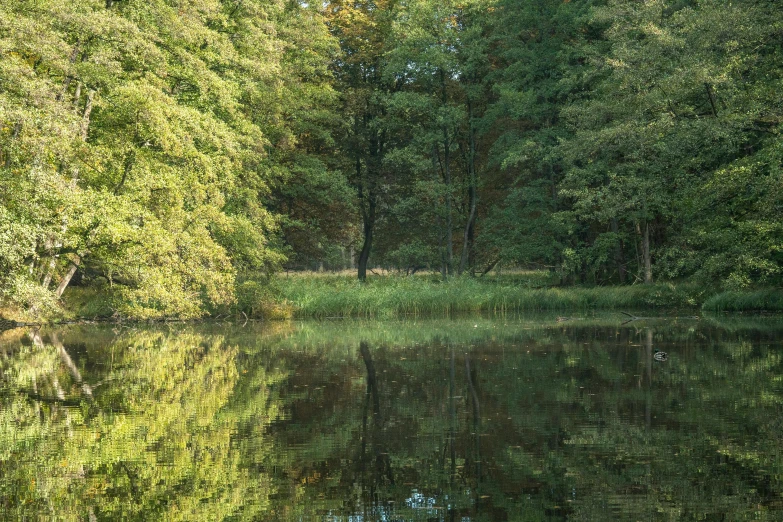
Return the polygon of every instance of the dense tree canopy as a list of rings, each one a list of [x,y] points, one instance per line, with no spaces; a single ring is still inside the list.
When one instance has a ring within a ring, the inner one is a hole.
[[[188,317],[202,314],[205,307],[229,303],[233,298],[233,280],[237,269],[271,271],[284,260],[282,248],[275,246],[278,217],[270,210],[271,190],[294,174],[328,177],[329,170],[304,148],[293,154],[297,141],[329,140],[312,129],[329,109],[333,95],[327,79],[326,63],[334,48],[316,13],[298,4],[206,1],[202,2],[9,2],[0,7],[1,40],[0,81],[1,212],[3,287],[11,298],[34,307],[60,296],[77,269],[100,279],[121,298],[121,310],[141,317],[161,313]]]
[[[348,252],[355,252],[360,280],[375,265],[410,272],[426,268],[448,275],[482,273],[498,264],[551,268],[565,282],[600,284],[687,278],[734,289],[783,281],[781,242],[781,102],[783,13],[773,0],[650,0],[467,0],[332,1],[317,5],[273,0],[37,1],[11,0],[0,5],[0,286],[4,300],[40,314],[54,308],[69,284],[90,284],[111,297],[114,309],[125,315],[195,317],[233,304],[237,275],[269,274],[283,267],[349,266]]]

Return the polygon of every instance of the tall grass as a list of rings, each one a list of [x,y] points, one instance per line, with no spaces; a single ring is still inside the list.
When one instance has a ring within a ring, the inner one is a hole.
[[[740,292],[730,291],[719,293],[689,283],[598,287],[554,287],[551,274],[545,271],[512,273],[481,278],[457,277],[444,281],[436,274],[419,274],[411,277],[389,274],[371,276],[366,283],[359,283],[353,273],[336,274],[318,273],[281,274],[273,278],[245,276],[237,282],[235,304],[225,309],[207,311],[213,316],[235,313],[265,319],[348,317],[365,318],[391,318],[405,316],[425,316],[442,317],[454,314],[475,312],[508,313],[547,311],[558,313],[592,310],[620,310],[628,312],[656,308],[677,309],[696,309],[701,306],[704,311],[783,311],[783,291],[776,289]],[[74,287],[65,294],[63,318],[109,318],[115,315],[115,304],[104,288]],[[5,310],[0,309],[0,318],[15,319]]]
[[[707,299],[704,303],[702,308],[706,311],[783,311],[783,292],[779,289],[765,289],[753,291],[725,291],[717,294]]]
[[[296,317],[392,317],[404,315],[448,315],[454,313],[483,311],[505,313],[528,311],[558,311],[600,309],[616,309],[629,310],[656,307],[694,307],[699,304],[693,289],[664,284],[646,286],[546,288],[531,287],[525,279],[517,280],[489,281],[473,278],[455,278],[445,281],[439,281],[432,278],[412,277],[377,276],[362,284],[349,276],[315,277],[298,276],[278,279],[274,281],[276,298],[290,304]]]

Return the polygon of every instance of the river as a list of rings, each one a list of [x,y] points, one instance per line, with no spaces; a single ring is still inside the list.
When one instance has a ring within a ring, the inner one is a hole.
[[[630,321],[619,313],[575,316],[487,316],[389,321],[336,320],[233,324],[91,325],[0,332],[0,509],[3,520],[278,520],[282,521],[723,520],[783,520],[783,320],[779,317],[655,317]]]

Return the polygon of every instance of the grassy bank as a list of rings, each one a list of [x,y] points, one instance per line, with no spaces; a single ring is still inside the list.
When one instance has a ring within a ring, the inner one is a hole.
[[[505,313],[548,310],[557,311],[600,309],[635,310],[654,308],[698,308],[703,297],[701,291],[695,286],[666,284],[606,287],[569,287],[565,288],[537,287],[527,278],[492,280],[494,279],[456,278],[443,282],[431,277],[413,277],[375,276],[363,284],[348,276],[322,277],[294,276],[274,279],[274,294],[277,301],[290,307],[295,317],[391,317],[411,314],[426,315],[446,315],[454,313],[483,311]]]
[[[452,314],[478,312],[509,313],[544,311],[563,313],[571,311],[604,310],[636,311],[653,309],[722,312],[761,311],[783,312],[783,291],[776,289],[719,292],[689,283],[595,287],[555,287],[550,273],[542,271],[511,274],[481,278],[454,278],[442,282],[437,275],[418,275],[411,277],[392,275],[372,275],[364,285],[358,282],[353,274],[281,274],[271,279],[245,278],[237,283],[236,304],[220,310],[210,310],[208,315],[214,317],[236,316],[269,320],[299,318],[353,317],[362,318],[389,318],[409,315],[420,316],[447,316]],[[98,288],[73,287],[64,296],[62,313],[49,321],[117,318],[117,306],[107,293]],[[0,311],[0,318],[22,320],[28,318],[5,309]]]

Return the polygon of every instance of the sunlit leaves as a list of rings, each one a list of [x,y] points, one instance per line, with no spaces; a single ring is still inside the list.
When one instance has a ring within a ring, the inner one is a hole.
[[[288,123],[331,98],[325,60],[334,47],[324,24],[313,9],[277,3],[196,0],[175,5],[162,1],[27,2],[15,0],[0,7],[0,175],[4,181],[0,201],[7,210],[3,219],[15,225],[7,233],[29,237],[17,249],[0,252],[11,271],[1,277],[6,296],[20,301],[10,289],[21,284],[34,285],[54,279],[54,287],[68,268],[62,249],[79,256],[83,270],[115,289],[122,312],[144,317],[165,315],[187,317],[202,315],[206,308],[231,303],[236,269],[273,270],[284,257],[270,242],[278,224],[268,209],[269,186],[291,169],[291,159],[270,153],[269,147],[287,140],[289,151],[300,144],[302,134],[315,134],[323,116],[303,118],[310,128]],[[320,141],[328,139],[328,132],[320,132]],[[32,267],[26,274],[19,263]]]

